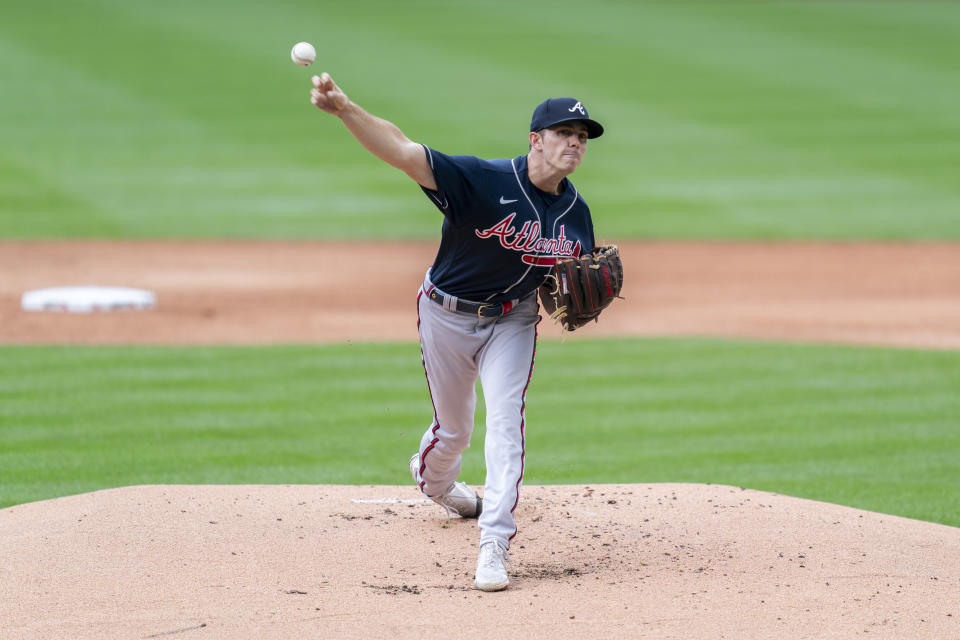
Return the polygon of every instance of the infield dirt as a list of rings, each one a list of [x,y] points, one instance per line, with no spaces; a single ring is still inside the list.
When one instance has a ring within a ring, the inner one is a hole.
[[[417,340],[415,293],[434,255],[435,243],[201,242],[4,242],[0,249],[0,343],[192,344],[401,340]],[[607,309],[601,322],[578,331],[570,340],[602,335],[713,336],[960,349],[960,244],[771,244],[647,242],[621,245],[625,263],[624,298]],[[135,286],[157,292],[157,309],[147,312],[76,314],[20,311],[20,297],[26,290],[65,285]],[[541,336],[558,338],[560,329],[544,325]]]

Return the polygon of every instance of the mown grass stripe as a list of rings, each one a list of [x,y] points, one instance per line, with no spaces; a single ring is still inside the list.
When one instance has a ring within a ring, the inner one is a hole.
[[[746,486],[960,526],[960,434],[956,416],[960,415],[960,354],[912,350],[698,340],[541,340],[534,378],[528,394],[528,483],[703,482]],[[356,344],[348,345],[249,347],[0,347],[0,506],[113,486],[149,483],[407,483],[405,462],[431,417],[416,344]],[[482,446],[465,453],[464,479],[483,484]],[[474,443],[482,442],[484,417],[481,403]]]

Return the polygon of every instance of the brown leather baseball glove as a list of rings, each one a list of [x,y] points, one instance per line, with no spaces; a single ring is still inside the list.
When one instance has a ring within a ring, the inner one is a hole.
[[[600,246],[592,253],[578,257],[558,260],[548,276],[546,282],[538,289],[541,303],[552,319],[566,330],[571,332],[596,319],[619,295],[622,288],[623,270],[618,247],[614,245]]]

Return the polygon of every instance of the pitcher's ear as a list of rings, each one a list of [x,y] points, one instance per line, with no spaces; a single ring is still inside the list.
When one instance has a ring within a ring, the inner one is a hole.
[[[542,150],[542,135],[538,132],[529,132],[529,142],[531,150],[535,149]]]

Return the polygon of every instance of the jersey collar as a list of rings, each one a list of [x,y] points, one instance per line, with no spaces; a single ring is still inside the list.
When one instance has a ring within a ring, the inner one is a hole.
[[[527,156],[523,155],[514,159],[513,165],[516,169],[517,174],[521,177],[521,186],[525,192],[524,194],[528,201],[535,192],[544,193],[532,183],[529,177]],[[562,190],[556,202],[551,209],[562,205],[562,210],[567,210],[572,203],[571,200],[577,198],[577,193],[568,177],[564,177],[561,182]]]

